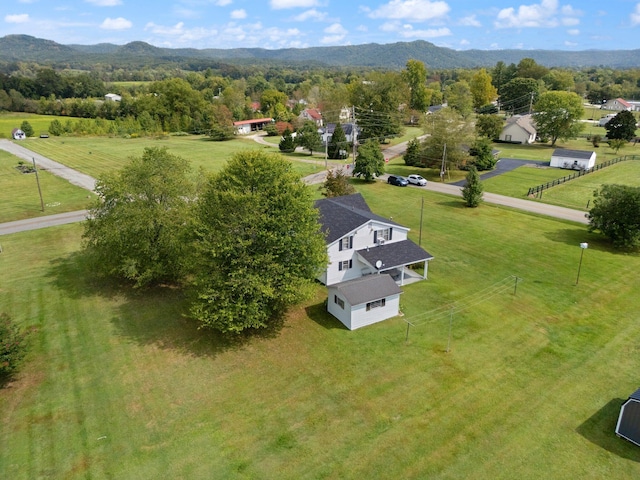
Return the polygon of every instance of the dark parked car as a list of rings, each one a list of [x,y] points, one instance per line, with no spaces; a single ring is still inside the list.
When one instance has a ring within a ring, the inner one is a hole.
[[[408,186],[408,182],[407,179],[401,176],[397,175],[389,175],[388,180],[387,179],[388,184],[399,186]]]

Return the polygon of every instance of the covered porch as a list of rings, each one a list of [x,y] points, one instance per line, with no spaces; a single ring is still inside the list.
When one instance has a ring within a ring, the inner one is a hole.
[[[366,265],[370,269],[370,273],[386,273],[390,275],[397,284],[401,286],[423,280],[428,279],[428,262],[434,258],[433,256],[419,246],[409,240],[397,242],[387,243],[375,247],[371,247],[357,251],[360,261]],[[423,271],[422,275],[409,267],[422,264]]]

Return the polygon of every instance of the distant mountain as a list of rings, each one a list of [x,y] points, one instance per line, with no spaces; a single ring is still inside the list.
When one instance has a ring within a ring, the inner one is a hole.
[[[0,39],[0,61],[26,61],[54,64],[68,62],[90,64],[96,61],[114,65],[146,62],[155,64],[168,62],[205,64],[209,61],[223,61],[227,63],[270,63],[304,65],[321,65],[339,67],[363,67],[397,69],[403,68],[409,58],[424,62],[427,68],[438,69],[490,67],[501,61],[507,64],[517,63],[523,58],[533,58],[537,63],[549,67],[569,67],[574,68],[600,66],[623,69],[640,67],[640,50],[585,51],[513,50],[470,50],[460,51],[436,46],[432,43],[421,40],[388,44],[365,44],[359,45],[272,50],[256,48],[214,49],[172,49],[156,47],[144,42],[136,41],[121,46],[105,43],[94,45],[62,45],[55,42],[26,35],[8,35]]]

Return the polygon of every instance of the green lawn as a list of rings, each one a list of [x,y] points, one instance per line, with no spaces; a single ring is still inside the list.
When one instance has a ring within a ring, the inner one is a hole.
[[[433,256],[428,281],[406,286],[401,300],[405,318],[416,324],[405,344],[406,323],[400,317],[350,333],[324,312],[322,287],[316,299],[292,312],[279,330],[232,340],[201,330],[184,316],[184,300],[172,289],[132,292],[93,279],[78,252],[81,226],[72,225],[2,237],[3,271],[12,274],[0,276],[0,308],[32,330],[30,354],[18,380],[0,392],[0,478],[22,479],[41,478],[247,478],[276,479],[449,478],[512,479],[636,478],[640,473],[640,450],[613,434],[621,400],[638,387],[639,298],[636,290],[640,256],[615,252],[583,226],[485,205],[466,210],[459,199],[417,189],[397,189],[380,182],[368,185],[355,182],[375,212],[412,227],[411,238],[418,240],[421,199],[425,199],[422,244]],[[514,296],[512,287],[498,292],[490,288],[513,274],[523,279]],[[582,241],[589,241],[578,286],[575,282]],[[450,318],[452,327],[450,352],[446,353]]]
[[[84,209],[85,209],[95,195],[44,170],[39,170],[38,175],[44,208],[43,212],[35,173],[22,173],[16,168],[20,160],[0,149],[0,175],[2,186],[0,190],[0,223],[5,222]]]
[[[103,173],[116,170],[125,165],[131,156],[141,156],[145,147],[166,147],[172,153],[187,159],[195,170],[202,168],[206,171],[218,171],[234,153],[244,149],[266,149],[277,152],[274,148],[261,145],[248,138],[239,138],[224,142],[212,142],[205,136],[167,136],[158,138],[145,137],[128,139],[104,137],[51,137],[47,139],[32,139],[25,142],[24,146],[73,168],[96,177]],[[303,176],[317,172],[324,168],[323,162],[296,161],[298,157],[292,157],[292,163],[295,170]],[[300,160],[308,160],[301,155]]]
[[[14,128],[19,128],[24,120],[28,121],[33,128],[35,137],[39,136],[41,132],[47,132],[50,124],[55,119],[57,119],[64,123],[71,118],[72,121],[79,120],[76,118],[72,118],[64,116],[60,116],[42,115],[18,112],[3,112],[0,116],[0,138],[11,138],[11,133]]]

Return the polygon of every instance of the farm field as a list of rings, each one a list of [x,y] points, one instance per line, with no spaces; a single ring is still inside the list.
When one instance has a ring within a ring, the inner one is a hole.
[[[202,136],[169,136],[160,138],[134,138],[128,139],[104,137],[51,137],[47,139],[28,139],[22,145],[65,165],[95,177],[107,172],[114,171],[125,165],[131,156],[141,156],[146,147],[166,147],[169,152],[189,160],[193,170],[218,171],[235,152],[245,149],[267,149],[278,153],[278,149],[261,145],[249,138],[239,138],[224,142],[213,142]],[[300,156],[301,161],[292,161],[295,170],[303,176],[318,172],[324,168],[324,161],[319,159],[309,162],[308,156]]]
[[[324,311],[323,287],[314,300],[291,312],[280,329],[260,335],[226,338],[200,329],[183,315],[185,299],[172,288],[133,292],[108,283],[94,281],[78,251],[82,226],[70,225],[3,237],[3,268],[13,274],[0,276],[0,308],[31,329],[31,350],[19,379],[0,392],[0,478],[331,478],[446,478],[513,479],[636,478],[640,473],[640,450],[613,433],[621,401],[638,387],[638,277],[640,256],[616,252],[584,226],[486,205],[466,210],[459,199],[417,189],[393,189],[382,183],[356,184],[375,213],[412,227],[411,238],[418,240],[421,199],[425,201],[422,244],[434,256],[427,281],[405,286],[401,301],[404,316],[351,332]],[[575,285],[582,241],[588,241],[579,285]],[[406,342],[406,319],[414,324]],[[513,275],[522,279],[515,293]]]
[[[0,223],[47,215],[51,215],[65,212],[85,209],[95,195],[60,178],[47,171],[39,170],[38,174],[44,209],[42,207],[35,173],[22,173],[17,169],[19,160],[15,157],[0,149],[0,180],[2,187],[0,191]]]

